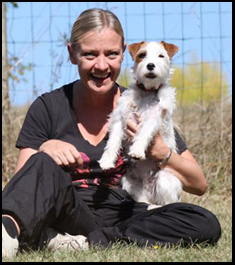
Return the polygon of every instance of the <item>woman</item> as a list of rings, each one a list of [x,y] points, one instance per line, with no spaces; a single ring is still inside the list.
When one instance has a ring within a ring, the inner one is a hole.
[[[135,202],[121,187],[121,178],[127,168],[126,162],[121,153],[115,168],[103,173],[97,162],[101,156],[107,141],[108,124],[107,118],[114,108],[123,90],[116,82],[120,71],[125,49],[123,31],[119,21],[113,13],[99,9],[91,9],[82,13],[74,24],[68,49],[71,62],[78,67],[80,79],[59,89],[41,96],[33,103],[28,112],[16,145],[20,150],[18,161],[15,174],[2,193],[2,248],[3,258],[15,255],[20,247],[30,246],[36,248],[41,245],[41,241],[63,240],[63,234],[82,235],[88,238],[89,244],[107,246],[111,243],[119,240],[127,242],[137,242],[140,246],[160,244],[167,245],[176,244],[180,242],[184,245],[203,242],[210,244],[216,243],[221,235],[220,226],[216,217],[207,210],[195,205],[181,203],[171,204],[160,208],[147,211],[148,204]],[[206,182],[202,171],[182,140],[176,131],[176,136],[179,153],[173,153],[168,161],[163,165],[171,168],[175,173],[182,183],[184,190],[193,194],[202,195],[206,189]],[[161,135],[157,135],[148,150],[148,155],[152,160],[159,161],[163,160],[168,153],[168,149],[162,141]],[[135,135],[138,122],[128,121],[127,135],[131,138]],[[56,236],[57,232],[61,233],[60,237]],[[52,231],[53,236],[47,231]]]

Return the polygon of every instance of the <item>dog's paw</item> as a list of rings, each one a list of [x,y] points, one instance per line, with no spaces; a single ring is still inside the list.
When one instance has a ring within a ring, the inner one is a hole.
[[[131,147],[129,152],[128,155],[135,159],[143,160],[147,159],[146,158],[145,152],[139,149]]]
[[[103,170],[107,170],[115,167],[115,164],[112,160],[108,159],[101,159],[98,161],[100,166]]]

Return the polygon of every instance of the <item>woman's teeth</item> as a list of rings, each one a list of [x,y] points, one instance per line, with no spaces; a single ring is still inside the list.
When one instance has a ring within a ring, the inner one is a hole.
[[[102,75],[100,74],[92,74],[91,73],[92,77],[100,79],[104,79],[109,77],[111,75],[109,74]]]

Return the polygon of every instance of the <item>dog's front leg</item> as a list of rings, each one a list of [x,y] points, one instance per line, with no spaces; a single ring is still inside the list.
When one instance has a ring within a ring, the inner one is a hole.
[[[109,135],[109,139],[106,146],[103,154],[101,158],[98,162],[99,162],[100,166],[103,170],[107,170],[114,167],[118,156],[119,151],[121,147],[123,136],[124,138],[123,124],[121,118],[118,120],[116,120],[112,122],[112,119],[110,122],[110,126],[111,130]]]
[[[129,93],[124,93],[124,95],[119,99],[118,104],[116,108],[113,112],[110,118],[109,125],[109,139],[106,146],[103,154],[100,160],[98,161],[100,165],[103,170],[107,170],[114,167],[118,156],[118,154],[121,148],[122,142],[125,136],[125,126],[126,128],[125,120],[128,115],[127,115],[130,111],[132,105],[131,94]]]
[[[160,128],[161,124],[161,112],[162,114],[161,108],[157,107],[153,107],[153,108],[146,110],[141,116],[141,120],[139,125],[139,129],[135,137],[134,137],[132,146],[130,148],[129,155],[135,158],[142,160],[146,159],[146,157],[145,153],[154,136],[155,136]]]

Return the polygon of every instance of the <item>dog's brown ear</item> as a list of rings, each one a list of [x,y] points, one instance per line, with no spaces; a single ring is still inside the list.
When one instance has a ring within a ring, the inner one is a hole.
[[[132,58],[133,59],[134,59],[136,54],[139,50],[141,46],[146,42],[144,41],[143,41],[139,43],[134,43],[129,45],[128,47],[128,51],[130,54]]]
[[[170,59],[177,53],[179,49],[176,45],[167,43],[163,41],[161,41],[160,44],[162,44],[167,52]]]

